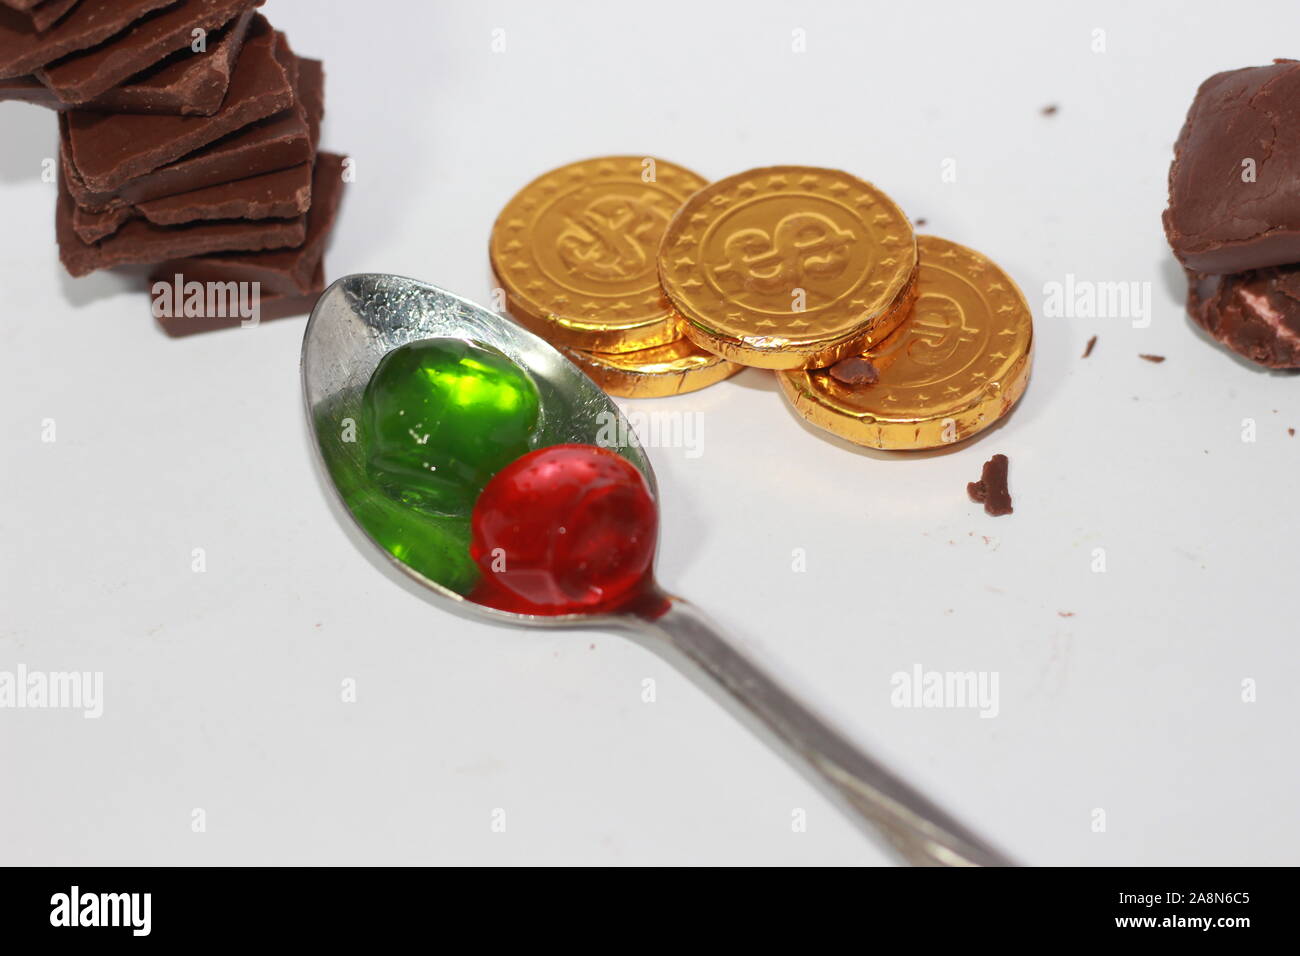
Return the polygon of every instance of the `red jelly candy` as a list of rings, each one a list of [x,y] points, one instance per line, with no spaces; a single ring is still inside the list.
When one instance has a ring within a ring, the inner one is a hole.
[[[591,445],[570,444],[547,447],[523,455],[496,474],[478,497],[471,518],[471,556],[484,575],[471,600],[514,612],[550,615],[604,611],[632,602],[652,587],[651,571],[657,536],[657,508],[643,475],[629,461],[609,450]]]

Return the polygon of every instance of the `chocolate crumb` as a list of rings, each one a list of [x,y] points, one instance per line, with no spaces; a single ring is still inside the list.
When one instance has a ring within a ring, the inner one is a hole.
[[[1092,353],[1096,344],[1098,339],[1098,335],[1093,335],[1088,341],[1086,345],[1085,350],[1082,355],[1082,358],[1088,358]]]
[[[1142,353],[1144,354],[1139,354],[1139,358],[1154,363],[1161,363],[1165,361],[1165,356],[1160,355],[1148,354]]]
[[[860,357],[849,357],[838,362],[830,368],[829,375],[834,379],[842,384],[850,386],[873,385],[879,381],[879,373],[875,366],[867,359]]]
[[[986,514],[994,517],[1013,513],[1012,501],[1007,484],[1009,461],[1006,455],[996,454],[983,465],[981,479],[977,482],[968,483],[967,490],[971,500],[977,503],[983,503]]]
[[[914,225],[917,227],[924,227],[927,223],[927,218],[919,218],[914,221]]]
[[[1047,116],[1055,115],[1058,111],[1058,106],[1054,104],[1050,104],[1043,107],[1041,111],[1042,115]]]
[[[1287,430],[1289,436],[1294,437],[1296,433],[1295,428],[1288,428]]]
[[[1069,611],[1057,611],[1059,617],[1066,618],[1070,618],[1075,616],[1075,612]]]

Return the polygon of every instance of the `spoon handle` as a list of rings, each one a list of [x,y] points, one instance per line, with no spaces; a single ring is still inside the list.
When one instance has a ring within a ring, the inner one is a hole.
[[[913,788],[856,747],[846,737],[805,706],[728,641],[696,607],[674,596],[667,611],[655,619],[633,618],[639,633],[666,645],[718,685],[788,751],[802,761],[850,813],[870,826],[906,862],[913,865],[948,866],[1011,866],[1013,862],[963,826]]]

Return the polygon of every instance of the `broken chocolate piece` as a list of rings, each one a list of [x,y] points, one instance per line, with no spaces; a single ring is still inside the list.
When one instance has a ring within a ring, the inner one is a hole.
[[[220,183],[133,204],[118,198],[96,212],[77,205],[73,215],[73,228],[84,242],[96,242],[113,233],[124,223],[141,215],[158,225],[174,225],[201,219],[239,218],[282,218],[300,215],[311,203],[312,162],[303,162],[285,169]],[[295,110],[298,114],[298,129],[311,132],[311,150],[315,148],[323,108],[323,72],[319,61],[299,59],[290,64],[291,72],[297,77]],[[229,147],[224,143],[210,148],[218,151]],[[74,186],[75,179],[69,176],[69,187]],[[78,190],[73,188],[74,199],[78,199]]]
[[[1300,175],[1300,60],[1278,60],[1274,64],[1214,74],[1199,87],[1177,142],[1169,176],[1169,205],[1162,219],[1173,252],[1186,268],[1202,273],[1224,274],[1300,261],[1300,193],[1294,186]]]
[[[879,373],[877,369],[868,359],[861,357],[851,357],[841,360],[830,367],[828,375],[836,381],[848,386],[854,386],[875,385],[879,380]]]
[[[983,465],[981,479],[967,484],[968,495],[973,502],[983,503],[986,514],[993,516],[1002,516],[1013,512],[1012,501],[1007,484],[1009,460],[1006,455],[996,454]]]
[[[290,218],[305,213],[312,203],[312,166],[304,163],[290,168],[146,202],[135,206],[121,206],[107,212],[91,213],[74,207],[73,228],[84,242],[96,242],[111,234],[127,221],[140,216],[157,225],[178,225],[200,220]]]
[[[1300,264],[1248,271],[1230,275],[1197,275],[1189,272],[1188,311],[1190,316],[1215,339],[1237,354],[1268,368],[1300,368]]]
[[[153,113],[171,115],[210,115],[219,109],[225,97],[233,70],[255,14],[250,9],[209,40],[208,51],[200,54],[187,51],[176,55],[77,107],[102,112]],[[0,80],[0,101],[13,100],[57,110],[73,109],[35,77],[18,77]]]
[[[97,113],[85,110],[73,110],[61,115],[68,156],[80,182],[92,191],[110,192],[141,176],[294,104],[290,77],[276,56],[277,35],[255,26],[240,57],[223,107],[211,116],[176,116]]]
[[[235,67],[256,15],[250,8],[211,38],[206,52],[197,53],[189,51],[176,55],[84,104],[84,108],[107,112],[130,112],[209,116],[218,111],[224,102]]]
[[[29,8],[27,14],[38,31],[43,31],[60,21],[80,0],[43,0],[36,5]]]
[[[292,295],[309,292],[314,288],[314,276],[323,257],[324,249],[336,219],[343,189],[343,156],[322,151],[318,157],[312,186],[313,200],[307,215],[306,238],[300,247],[270,250],[261,252],[225,253],[169,260],[151,272],[154,279],[167,280],[180,273],[186,280],[209,281],[244,281],[261,283],[262,289],[281,294]]]
[[[176,225],[201,219],[245,219],[290,218],[306,212],[312,203],[312,165],[305,163],[286,169],[142,203],[136,208],[149,221],[159,225]]]
[[[305,215],[286,220],[218,220],[171,227],[156,226],[142,219],[131,220],[106,239],[94,244],[87,244],[77,236],[72,224],[74,203],[61,176],[56,220],[56,233],[61,261],[72,276],[82,276],[97,270],[120,265],[157,263],[168,259],[229,250],[260,250],[302,245],[306,234]]]
[[[178,0],[83,0],[64,17],[44,31],[39,30],[28,14],[8,7],[0,7],[0,77],[12,77],[27,74],[66,55],[94,46],[115,35],[137,20],[154,11],[174,4]]]
[[[292,69],[302,68],[303,78],[299,97],[302,107],[311,112],[305,119],[298,105],[127,183],[114,192],[97,192],[90,190],[81,182],[67,154],[65,137],[61,147],[61,163],[68,187],[80,208],[95,212],[113,211],[124,205],[143,202],[309,162],[314,156],[323,101],[322,72],[318,61],[298,60]]]
[[[194,31],[216,31],[263,0],[183,0],[175,6],[139,20],[122,33],[103,44],[60,60],[36,71],[36,78],[55,93],[60,100],[74,104],[93,99],[123,81],[158,63],[174,52],[190,47],[194,39]]]

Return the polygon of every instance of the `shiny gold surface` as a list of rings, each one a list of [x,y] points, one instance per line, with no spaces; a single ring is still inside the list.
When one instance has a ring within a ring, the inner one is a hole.
[[[901,322],[910,302],[917,256],[911,225],[895,204],[876,187],[842,171],[809,167],[779,166],[756,169],[723,179],[694,194],[673,217],[659,249],[659,275],[666,295],[685,320],[684,331],[698,345],[741,364],[774,369],[818,368],[878,343]]]
[[[622,157],[590,159],[560,167],[527,184],[503,209],[492,230],[489,251],[493,270],[506,295],[506,306],[519,321],[554,344],[602,352],[627,352],[680,340],[681,331],[659,286],[655,255],[669,220],[685,199],[707,183],[698,175],[677,165],[650,157]]]
[[[928,235],[916,238],[920,257],[917,300],[902,326],[880,346],[864,354],[877,368],[880,380],[874,385],[847,386],[832,379],[826,369],[790,371],[777,375],[781,388],[798,413],[812,423],[857,444],[882,449],[926,449],[960,441],[990,426],[1009,411],[1027,386],[1032,358],[1032,313],[1016,283],[984,255],[952,242]]]
[[[697,347],[686,338],[674,343],[626,353],[599,353],[561,348],[594,382],[611,395],[633,398],[663,397],[695,391],[724,380],[741,371],[743,367]]]

